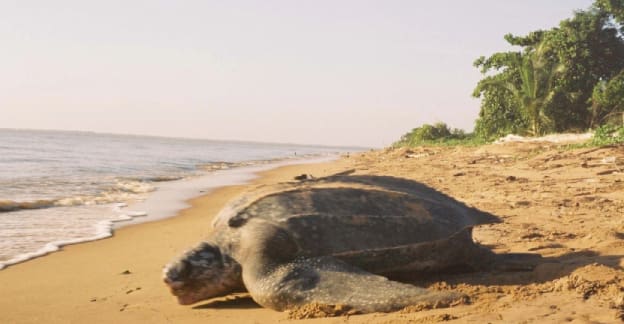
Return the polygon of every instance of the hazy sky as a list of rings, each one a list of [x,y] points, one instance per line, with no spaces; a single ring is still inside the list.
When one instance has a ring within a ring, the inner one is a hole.
[[[443,121],[452,126],[472,131],[480,103],[470,95],[481,75],[471,64],[477,57],[508,49],[502,35],[508,33],[523,34],[541,28],[553,27],[577,9],[588,8],[592,0],[359,1],[269,1],[131,1],[27,1],[0,0],[0,128],[57,129],[170,136],[300,143],[377,146],[389,145],[402,134],[421,124]]]

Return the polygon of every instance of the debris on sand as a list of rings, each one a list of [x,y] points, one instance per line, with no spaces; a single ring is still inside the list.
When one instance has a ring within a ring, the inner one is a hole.
[[[296,177],[295,175],[294,180],[302,181],[309,180],[313,180],[314,178],[315,177],[310,174],[302,174],[297,176]]]

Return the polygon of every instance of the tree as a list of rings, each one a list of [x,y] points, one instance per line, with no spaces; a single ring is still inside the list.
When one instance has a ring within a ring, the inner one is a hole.
[[[510,133],[524,134],[528,128],[528,123],[526,117],[520,109],[518,101],[513,96],[505,87],[495,86],[496,84],[509,83],[515,85],[519,85],[520,81],[518,67],[513,63],[518,61],[517,56],[523,55],[519,52],[503,52],[494,54],[488,58],[483,56],[479,58],[474,62],[474,66],[480,69],[481,73],[485,76],[477,85],[473,92],[473,96],[482,99],[479,117],[476,121],[475,134],[480,138],[487,140],[503,136]]]
[[[624,123],[624,115],[620,116],[624,111],[624,70],[619,75],[608,81],[601,81],[596,84],[592,96],[592,126],[595,127],[611,120],[617,120],[617,123]]]
[[[564,20],[556,28],[532,32],[525,36],[505,35],[505,39],[512,45],[520,47],[521,51],[496,53],[487,58],[482,57],[475,61],[475,66],[481,69],[484,77],[477,85],[473,95],[482,98],[481,110],[475,131],[479,136],[489,137],[494,135],[498,136],[510,132],[539,134],[544,132],[555,131],[584,130],[594,125],[595,119],[603,113],[593,109],[605,110],[604,105],[593,104],[596,83],[604,82],[604,86],[624,69],[624,41],[620,32],[612,19],[623,8],[624,0],[601,0],[617,10],[607,11],[598,4],[587,10],[576,12],[572,18]],[[514,118],[508,122],[502,118]],[[516,125],[525,126],[524,130]]]
[[[474,133],[477,137],[486,140],[493,140],[504,136],[508,134],[524,134],[528,128],[528,121],[525,116],[521,113],[516,100],[507,95],[507,90],[494,87],[482,93],[482,98],[481,109],[479,113],[479,117],[476,121]]]
[[[555,80],[555,93],[549,107],[544,108],[548,114],[557,122],[554,131],[579,130],[587,129],[592,126],[592,114],[590,101],[595,85],[602,80],[609,80],[619,73],[624,67],[624,42],[610,21],[609,14],[594,8],[587,11],[576,12],[573,18],[564,20],[555,28],[544,34],[543,42],[547,43],[552,50],[552,56],[562,64],[566,66],[566,70]]]
[[[544,109],[547,103],[553,96],[552,86],[554,77],[563,70],[561,65],[548,59],[546,55],[547,48],[544,42],[535,48],[530,47],[526,53],[509,53],[509,55],[504,55],[508,67],[513,69],[519,75],[519,81],[512,78],[504,78],[488,77],[480,82],[480,86],[476,87],[479,91],[481,89],[486,90],[493,87],[506,90],[511,94],[523,116],[529,121],[529,132],[534,136],[540,135],[551,128],[552,120],[545,114]]]

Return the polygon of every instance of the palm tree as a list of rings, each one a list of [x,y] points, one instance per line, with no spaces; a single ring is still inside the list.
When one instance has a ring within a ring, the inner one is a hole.
[[[546,55],[547,47],[542,43],[536,47],[526,52],[507,56],[508,61],[508,68],[514,68],[517,72],[519,76],[515,82],[509,78],[491,78],[482,85],[500,87],[509,91],[517,101],[522,112],[526,116],[530,124],[530,133],[534,136],[542,135],[546,129],[548,125],[552,125],[552,121],[545,112],[545,107],[552,98],[554,94],[553,87],[553,82],[556,75],[562,72],[564,68],[562,64],[551,62]]]
[[[519,69],[520,73],[521,81],[519,89],[513,95],[520,100],[521,106],[529,118],[531,125],[531,131],[534,136],[541,135],[547,125],[552,125],[552,121],[545,113],[545,107],[554,95],[553,82],[556,75],[563,72],[564,68],[563,64],[550,62],[545,55],[547,48],[542,43],[534,51],[522,57],[522,61]]]

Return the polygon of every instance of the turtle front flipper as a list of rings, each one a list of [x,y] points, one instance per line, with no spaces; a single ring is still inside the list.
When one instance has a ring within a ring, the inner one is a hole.
[[[386,312],[398,310],[411,305],[420,305],[426,307],[447,307],[465,300],[465,295],[452,292],[438,292],[411,285],[390,280],[382,276],[372,274],[343,262],[333,257],[316,257],[314,258],[297,258],[291,262],[280,264],[261,274],[243,271],[243,279],[253,299],[262,306],[280,311],[290,310],[313,304],[340,306],[340,307],[357,313]]]

